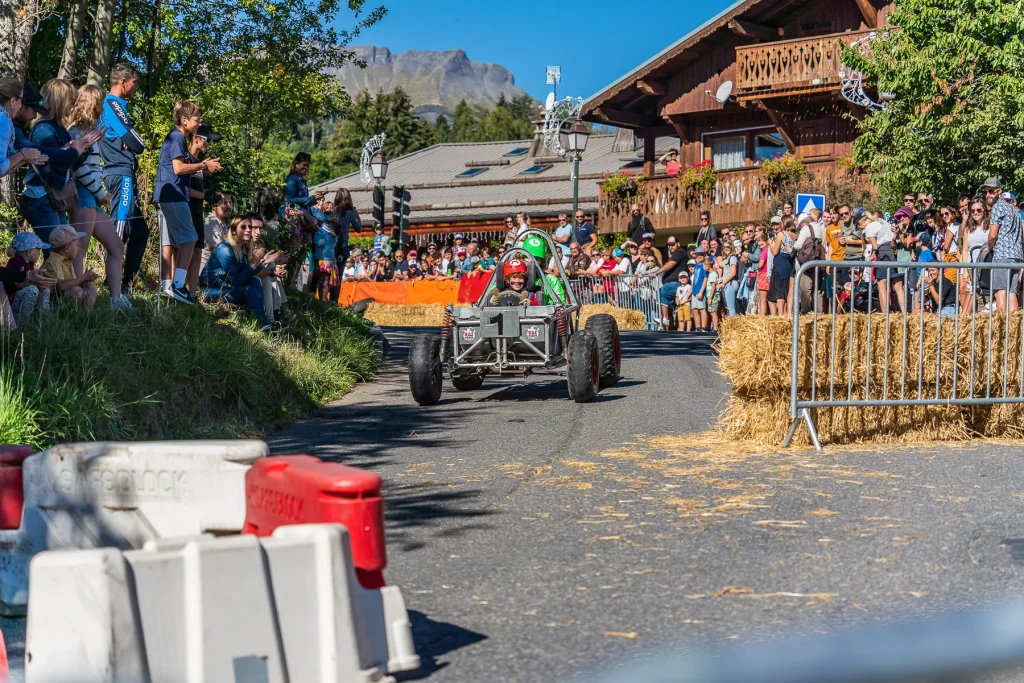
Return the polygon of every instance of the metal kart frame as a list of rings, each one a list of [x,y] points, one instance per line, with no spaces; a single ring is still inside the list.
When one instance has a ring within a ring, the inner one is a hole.
[[[554,256],[558,251],[549,235],[539,230],[531,229],[518,236],[515,242],[497,262],[494,270],[480,298],[470,309],[474,314],[472,319],[453,317],[448,324],[452,327],[454,357],[447,360],[445,364],[450,374],[452,370],[464,368],[496,368],[501,375],[511,366],[520,367],[527,373],[531,367],[550,369],[565,366],[565,347],[561,352],[561,357],[553,359],[551,350],[556,337],[552,335],[552,322],[556,322],[549,310],[562,308],[565,316],[574,315],[572,329],[578,329],[580,306],[560,259]],[[485,304],[503,281],[502,273],[505,263],[516,257],[535,267],[540,274],[541,292],[552,300],[563,303],[538,306],[527,306],[524,312],[519,306],[502,312],[504,318],[515,317],[516,329],[521,330],[523,324],[542,327],[545,350],[542,350],[532,341],[520,334],[516,336],[495,336],[479,334],[473,344],[463,351],[459,351],[461,330],[472,327],[481,328],[481,317],[478,312],[490,307]],[[529,237],[535,235],[544,240],[554,260],[558,274],[563,282],[564,296],[560,297],[550,286],[545,276],[547,270],[535,258],[520,245]],[[508,360],[510,344],[522,343],[541,360]],[[495,350],[483,361],[465,361],[486,341],[495,342]],[[454,313],[453,307],[449,307],[449,312]]]

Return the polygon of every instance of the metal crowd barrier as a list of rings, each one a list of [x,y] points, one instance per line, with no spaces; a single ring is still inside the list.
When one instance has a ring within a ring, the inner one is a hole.
[[[1013,300],[1020,301],[1020,282],[1024,280],[1024,263],[898,262],[858,261],[814,261],[800,265],[792,289],[791,422],[783,447],[789,446],[801,421],[807,424],[815,449],[822,450],[811,412],[814,408],[1024,404],[1024,314],[1005,315],[1005,305]],[[899,306],[896,283],[902,283],[905,305]],[[803,293],[799,284],[807,277]],[[969,332],[969,344],[961,339]],[[801,362],[801,347],[807,357]]]
[[[570,278],[570,285],[578,300],[582,305],[595,304],[609,304],[620,308],[644,312],[648,331],[660,329],[661,316],[659,298],[661,283],[661,276],[624,275],[606,276],[583,275]]]

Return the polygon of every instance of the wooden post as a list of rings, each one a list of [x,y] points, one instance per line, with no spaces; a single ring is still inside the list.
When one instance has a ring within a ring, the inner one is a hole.
[[[655,174],[656,156],[656,137],[652,129],[646,129],[641,133],[643,134],[644,164],[643,169],[646,176],[650,177]]]

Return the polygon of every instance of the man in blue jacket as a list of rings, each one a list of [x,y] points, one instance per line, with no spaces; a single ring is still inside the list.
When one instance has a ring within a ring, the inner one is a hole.
[[[138,84],[138,73],[129,65],[119,63],[113,66],[110,77],[110,91],[104,101],[101,123],[106,129],[105,138],[99,142],[99,149],[103,162],[102,174],[104,183],[111,198],[113,219],[119,234],[126,245],[123,272],[123,289],[130,292],[132,283],[140,268],[149,234],[149,230],[138,205],[136,180],[137,156],[145,150],[145,144],[133,127],[127,112],[128,101],[136,92]]]

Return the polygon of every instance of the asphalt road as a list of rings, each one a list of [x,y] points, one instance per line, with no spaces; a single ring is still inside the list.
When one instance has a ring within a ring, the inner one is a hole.
[[[389,553],[388,581],[403,588],[424,667],[407,679],[487,682],[560,680],[617,662],[638,661],[652,651],[831,631],[836,625],[872,623],[1003,601],[1020,591],[1021,568],[1003,541],[1024,538],[1024,478],[1020,450],[1010,445],[981,445],[968,448],[799,451],[782,452],[752,444],[732,444],[706,432],[722,408],[728,387],[717,373],[709,339],[641,332],[623,334],[624,379],[587,406],[567,401],[564,381],[551,378],[487,382],[479,391],[456,392],[447,385],[440,405],[423,409],[412,402],[404,369],[409,331],[389,330],[392,358],[378,382],[361,387],[321,416],[280,434],[270,442],[276,453],[308,453],[378,471],[385,479]]]
[[[1024,468],[1019,447],[987,443],[964,448],[786,451],[726,442],[708,431],[723,406],[728,387],[717,373],[709,339],[640,332],[623,334],[624,379],[587,406],[567,401],[564,381],[551,378],[489,382],[473,393],[446,389],[440,405],[424,409],[412,403],[404,370],[409,331],[388,330],[393,354],[379,380],[270,440],[274,453],[307,453],[377,471],[384,477],[389,561],[386,578],[403,589],[424,666],[405,680],[495,682],[562,680],[616,663],[639,664],[654,650],[679,651],[829,631],[842,624],[869,624],[1004,601],[1020,593],[1024,545],[1003,542],[1024,538]],[[15,668],[22,646],[23,620],[1,620]]]

